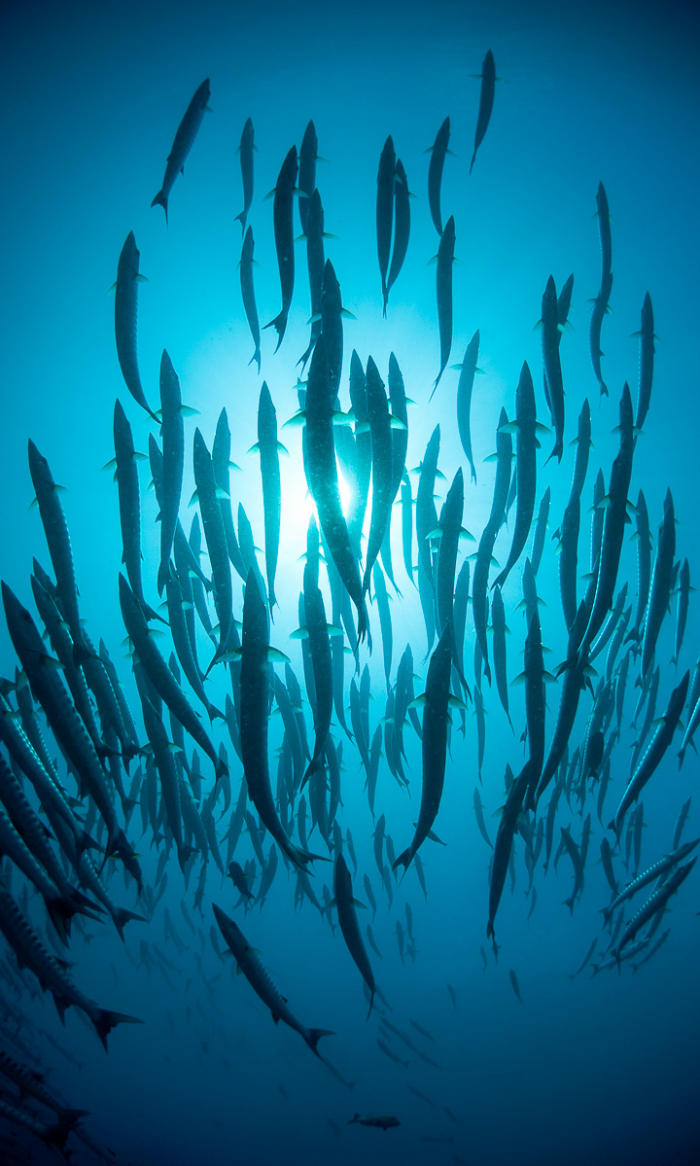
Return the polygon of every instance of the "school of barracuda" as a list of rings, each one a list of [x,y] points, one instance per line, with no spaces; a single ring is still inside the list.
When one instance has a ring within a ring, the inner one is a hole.
[[[296,902],[313,904],[341,936],[379,1026],[376,1044],[387,1057],[404,1065],[405,1048],[430,1065],[434,1036],[414,1020],[410,1034],[390,1020],[390,1003],[374,979],[375,936],[355,910],[365,899],[377,915],[376,875],[359,868],[351,832],[342,825],[341,771],[351,757],[364,771],[377,874],[390,906],[399,877],[413,864],[427,897],[422,847],[439,841],[439,813],[451,737],[469,737],[474,811],[490,862],[483,931],[496,959],[502,942],[497,913],[519,835],[528,878],[529,915],[536,908],[536,881],[561,861],[571,870],[570,913],[583,894],[595,820],[611,901],[600,904],[603,926],[575,974],[642,966],[668,940],[665,911],[694,868],[699,840],[682,841],[691,802],[681,805],[670,849],[642,865],[643,790],[675,753],[681,766],[700,720],[700,663],[681,675],[660,711],[657,640],[676,596],[675,665],[682,650],[691,589],[688,558],[678,558],[673,499],[631,497],[635,453],[651,404],[655,343],[651,298],[642,304],[637,400],[626,382],[619,395],[618,451],[611,465],[589,468],[593,446],[590,401],[566,419],[561,353],[573,292],[573,274],[559,290],[550,276],[541,301],[542,368],[523,365],[514,397],[503,401],[497,430],[492,509],[472,555],[462,551],[469,485],[463,467],[450,467],[443,505],[436,508],[441,429],[411,455],[419,467],[409,473],[409,415],[399,352],[380,370],[369,353],[352,352],[345,382],[340,280],[324,253],[324,209],[316,178],[318,143],[313,121],[282,163],[271,203],[282,307],[270,324],[282,346],[295,287],[295,222],[298,214],[306,249],[311,329],[297,387],[299,410],[284,423],[301,434],[303,471],[314,509],[302,558],[298,618],[304,683],[274,640],[278,609],[275,588],[281,525],[292,500],[282,496],[275,393],[262,381],[257,413],[264,530],[254,532],[242,506],[234,506],[229,418],[223,409],[215,433],[191,432],[177,372],[163,350],[158,401],[142,386],[138,358],[139,249],[131,232],[119,257],[115,290],[116,353],[129,395],[153,420],[147,459],[136,453],[127,408],[115,401],[114,464],[123,547],[118,596],[134,674],[125,687],[104,643],[82,622],[67,519],[53,473],[64,455],[29,444],[29,465],[46,542],[32,566],[33,614],[3,581],[3,608],[17,659],[0,686],[0,929],[4,935],[0,1116],[31,1131],[63,1157],[76,1137],[109,1162],[116,1158],[90,1138],[88,1117],[54,1093],[32,1064],[17,1008],[8,997],[34,976],[62,1016],[71,1005],[89,1019],[105,1048],[115,1025],[149,1022],[111,1009],[80,991],[80,968],[65,961],[72,929],[152,925],[169,878],[196,888],[184,920],[198,912],[200,936],[223,958],[222,943],[275,1020],[290,1026],[344,1085],[342,1072],[322,1055],[334,1036],[284,999],[246,935],[246,918],[284,872],[296,881]],[[517,566],[522,578],[525,724],[512,726],[524,760],[517,774],[507,766],[496,839],[490,837],[480,793],[487,705],[499,700],[510,722],[503,586]],[[397,296],[412,223],[408,179],[390,136],[378,162],[376,308],[386,316]],[[440,350],[433,393],[452,359],[452,278],[456,235],[453,215],[443,222],[441,183],[450,140],[450,118],[437,131],[423,183],[437,236],[436,305]],[[556,511],[561,609],[569,643],[548,702],[537,584],[551,508]],[[254,127],[248,118],[239,143],[242,185],[240,291],[259,374],[263,361],[253,267]],[[602,181],[594,193],[603,267],[590,318],[590,351],[596,395],[608,395],[601,344],[613,283],[610,213]],[[176,133],[160,190],[152,201],[166,212],[208,109],[209,80],[195,92]],[[429,649],[423,666],[409,643],[395,665],[389,595],[401,600],[401,588],[417,590]],[[471,483],[477,480],[469,426],[481,337],[477,330],[462,357],[453,409]],[[538,462],[547,454],[558,461],[575,435],[575,468],[563,513],[537,485]],[[399,786],[420,785],[420,808],[391,823],[374,813],[378,778],[385,768]],[[149,563],[142,553],[141,460],[147,460],[159,510],[159,561]],[[483,60],[471,171],[488,130],[498,77],[490,51]],[[611,781],[611,761],[623,724],[636,726],[636,743],[625,776]],[[635,531],[639,585],[618,577],[623,540]],[[409,904],[395,926],[401,957],[417,958]],[[190,448],[196,491],[194,515],[184,530],[183,478]],[[371,661],[386,681],[386,708],[370,715]],[[355,1113],[348,1122],[388,1131],[401,1123],[396,1115]],[[274,782],[270,770],[269,722],[277,709],[283,726]],[[153,886],[143,879],[138,851],[152,843],[160,856]],[[164,972],[170,963],[154,939],[141,943],[141,958]],[[108,885],[120,865],[131,890],[125,907]],[[416,734],[423,770],[409,774],[406,740]],[[581,550],[582,525],[591,504],[590,554]],[[180,950],[181,941],[165,907],[165,938]],[[215,866],[222,883],[212,902],[205,881]],[[540,394],[552,429],[536,419]],[[465,644],[473,645],[473,666],[467,679]],[[565,806],[579,826],[559,824]],[[264,360],[274,386],[273,354]],[[130,684],[141,708],[126,702]],[[522,1004],[516,971],[509,981]]]

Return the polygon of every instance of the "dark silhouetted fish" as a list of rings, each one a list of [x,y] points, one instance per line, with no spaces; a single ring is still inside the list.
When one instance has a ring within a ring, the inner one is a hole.
[[[236,217],[236,221],[241,221],[242,234],[246,235],[246,225],[253,199],[254,179],[254,129],[252,121],[249,117],[245,123],[242,133],[240,144],[238,148],[240,162],[244,201],[244,209]]]
[[[245,234],[242,248],[240,264],[240,284],[244,309],[255,347],[254,352],[249,364],[255,361],[260,372],[261,364],[260,341],[260,329],[255,294],[253,275],[253,265],[254,241],[252,227],[249,226]]]
[[[388,300],[387,276],[389,268],[393,231],[394,209],[394,187],[396,164],[396,156],[393,141],[390,135],[385,143],[380,156],[377,181],[376,223],[378,257],[382,288],[383,314],[385,318]]]
[[[168,216],[168,200],[178,174],[184,173],[184,166],[200,127],[207,107],[210,95],[210,83],[208,77],[197,89],[178,128],[167,162],[162,187],[153,200],[150,206],[163,205],[167,224]]]
[[[450,132],[450,120],[448,116],[438,131],[434,144],[430,149],[431,155],[428,176],[428,185],[429,205],[432,219],[439,236],[442,236],[441,197],[441,186],[445,157],[448,151]]]
[[[294,194],[296,187],[298,164],[296,146],[289,150],[279,174],[274,192],[273,213],[274,233],[282,296],[282,305],[280,313],[264,327],[268,328],[274,326],[279,336],[275,352],[279,349],[285,333],[292,300],[294,284],[294,256],[293,211]]]
[[[299,1033],[315,1055],[320,1056],[317,1048],[318,1040],[327,1035],[333,1035],[332,1031],[315,1028],[308,1028],[299,1022],[292,1012],[285,999],[274,986],[254,949],[250,945],[237,924],[224,913],[217,905],[213,904],[214,913],[223,937],[235,958],[238,966],[258,996],[270,1010],[276,1025],[281,1020],[291,1028]]]
[[[438,321],[440,344],[440,368],[431,393],[431,398],[435,391],[448,362],[452,345],[453,327],[453,305],[452,282],[455,241],[455,230],[454,217],[450,216],[441,235],[437,258],[437,277],[436,281]]]
[[[470,166],[470,175],[472,171],[478,149],[484,139],[490,120],[494,102],[496,75],[494,58],[492,52],[488,50],[482,65],[480,100],[475,136],[474,149]]]

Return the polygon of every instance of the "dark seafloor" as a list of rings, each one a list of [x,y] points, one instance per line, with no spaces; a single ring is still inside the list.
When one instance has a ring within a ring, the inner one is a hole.
[[[541,433],[534,520],[504,590],[509,682],[522,672],[527,625],[519,604],[544,490],[552,490],[537,588],[546,668],[554,673],[567,655],[555,534],[563,521],[577,448],[571,445],[586,397],[591,411],[593,443],[581,501],[580,600],[589,570],[593,483],[599,468],[608,483],[620,436],[615,430],[624,381],[637,409],[643,300],[653,299],[656,360],[649,413],[635,446],[629,501],[648,504],[653,563],[665,494],[675,502],[676,559],[698,579],[698,11],[691,4],[3,5],[2,36],[1,576],[36,617],[29,579],[33,557],[52,570],[27,464],[27,439],[49,460],[69,527],[84,626],[115,660],[143,746],[147,742],[117,592],[122,553],[111,422],[117,396],[128,414],[138,451],[160,430],[129,396],[116,358],[113,285],[121,246],[133,230],[147,282],[138,285],[138,362],[150,407],[157,409],[160,354],[166,347],[179,377],[185,405],[185,478],[179,513],[188,532],[193,514],[192,442],[198,426],[209,449],[224,406],[231,430],[233,515],[241,502],[254,532],[265,574],[257,407],[266,380],[290,457],[281,459],[282,524],[271,644],[288,655],[305,693],[297,602],[312,506],[303,474],[300,429],[281,426],[298,409],[296,365],[310,338],[305,245],[298,241],[289,326],[277,353],[274,328],[262,332],[262,374],[249,362],[254,347],[240,300],[240,159],[235,152],[249,116],[257,148],[251,217],[259,323],[280,310],[271,198],[287,150],[314,118],[328,255],[353,319],[343,318],[342,410],[348,410],[349,359],[372,357],[385,384],[392,351],[402,369],[409,404],[407,469],[419,468],[434,427],[440,425],[438,509],[460,465],[465,476],[463,524],[478,540],[492,505],[501,408],[514,418],[515,392],[525,359],[534,379],[538,422],[552,426],[543,388],[542,329],[536,327],[550,273],[558,290],[575,274],[569,323],[560,336],[566,417],[562,463],[547,460],[554,437]],[[343,744],[338,814],[363,936],[374,917],[362,883],[367,874],[378,904],[368,951],[381,997],[368,1020],[362,981],[330,912],[295,903],[296,873],[280,859],[266,902],[247,911],[210,854],[201,911],[194,907],[203,854],[194,855],[185,878],[162,830],[136,805],[127,830],[150,890],[139,900],[119,861],[105,870],[109,895],[149,920],[128,922],[123,943],[109,920],[73,925],[70,977],[89,998],[144,1022],[113,1031],[106,1056],[86,1017],[69,1008],[64,1024],[31,972],[18,970],[11,946],[0,938],[0,1049],[44,1074],[63,1104],[89,1112],[80,1125],[111,1162],[205,1163],[695,1163],[700,1156],[697,971],[699,906],[696,871],[671,900],[655,939],[669,938],[637,973],[628,961],[593,975],[611,937],[600,927],[611,892],[599,861],[644,716],[633,721],[642,658],[624,643],[612,671],[630,654],[619,740],[615,713],[606,730],[612,778],[598,819],[599,776],[587,776],[583,805],[570,772],[553,833],[567,828],[578,847],[592,814],[584,887],[572,908],[573,863],[566,852],[545,874],[539,853],[531,903],[528,850],[555,783],[518,834],[495,925],[498,960],[487,937],[490,850],[477,828],[473,800],[477,786],[493,842],[505,799],[504,770],[519,773],[527,757],[524,688],[508,686],[512,731],[493,682],[481,681],[486,730],[480,781],[476,716],[456,708],[435,834],[421,845],[427,895],[413,864],[388,876],[390,901],[375,862],[375,827],[358,751],[333,718],[332,741]],[[698,759],[691,746],[679,770],[677,756],[691,707],[643,793],[639,872],[670,852],[680,808],[692,799],[682,841],[698,835]],[[319,1047],[347,1084],[339,1082],[212,946],[213,901],[235,919],[302,1023],[334,1031]],[[411,241],[384,318],[376,243],[377,165],[388,134],[409,178]],[[427,153],[446,116],[452,121],[441,191],[443,221],[455,216],[454,322],[448,366],[430,400],[440,363],[434,264],[439,242],[428,205]],[[391,544],[398,595],[388,582],[393,627],[392,683],[404,648],[412,645],[416,697],[425,689],[429,650],[418,593],[404,571],[400,506],[394,507]],[[374,817],[382,815],[398,855],[411,842],[422,786],[420,741],[405,727],[407,789],[380,759]],[[654,662],[661,668],[654,724],[700,650],[696,597],[691,592],[685,634],[676,666],[676,592],[661,627]],[[596,191],[604,183],[612,218],[612,311],[604,316],[602,368],[610,397],[601,397],[589,350],[591,304],[602,282]],[[170,195],[167,228],[161,208],[149,206],[164,177],[165,157],[193,92],[211,78],[211,106]],[[471,480],[456,421],[456,369],[475,330],[481,333],[470,420],[477,484]],[[143,575],[147,601],[158,609],[159,526],[147,462],[141,464]],[[223,863],[244,770],[221,720],[210,731],[231,764],[214,807]],[[376,602],[370,605],[373,653],[360,646],[360,668],[371,667],[370,740],[379,724],[384,735],[387,691]],[[0,1161],[38,1163],[60,1159],[17,1123],[0,1117]],[[483,59],[492,50],[498,75],[493,112],[471,173]],[[8,857],[2,879],[53,953],[48,918]],[[639,596],[634,512],[626,525],[614,596],[627,583],[633,624]],[[622,890],[638,865],[626,817],[614,868]],[[51,1113],[0,1078],[0,1096],[48,1123]],[[583,747],[593,692],[583,691],[567,755]],[[228,662],[213,667],[207,695],[216,706],[231,692]],[[564,677],[547,686],[546,752],[555,726]],[[473,693],[475,629],[470,605],[464,643],[465,674]],[[401,1123],[387,1131],[348,1123],[355,1113],[392,1115]],[[3,618],[0,675],[14,681],[17,661]],[[270,716],[270,767],[274,792],[283,725]],[[316,861],[309,880],[322,905],[333,867]],[[502,568],[512,540],[514,507],[493,552]],[[214,788],[213,765],[200,750],[203,803]],[[71,1133],[71,1162],[101,1160]],[[196,647],[204,670],[214,647],[199,626]],[[233,618],[243,617],[241,579],[233,572]],[[382,1012],[434,1065],[381,1025]],[[246,826],[234,858],[256,858]],[[317,826],[309,850],[331,857]],[[158,874],[168,885],[150,917]],[[77,792],[62,758],[58,772],[72,794]],[[654,884],[625,906],[627,921]],[[477,545],[460,542],[458,568]],[[127,789],[147,752],[129,764]],[[572,980],[597,935],[592,961]],[[345,655],[345,706],[353,656]]]

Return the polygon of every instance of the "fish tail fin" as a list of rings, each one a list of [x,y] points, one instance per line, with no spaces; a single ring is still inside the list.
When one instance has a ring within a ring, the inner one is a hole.
[[[471,175],[476,156],[477,151],[475,149],[471,160],[469,174]]]
[[[323,1037],[336,1034],[331,1030],[327,1030],[316,1028],[312,1028],[307,1031],[305,1038],[307,1043],[316,1056],[320,1057],[317,1047],[318,1041]]]
[[[198,853],[197,848],[185,845],[181,845],[178,849],[178,860],[183,876],[186,872],[186,867],[188,862],[192,856]]]
[[[44,1131],[41,1136],[46,1145],[58,1149],[61,1153],[68,1136],[78,1123],[89,1111],[74,1109],[66,1109],[61,1111],[55,1123]]]
[[[145,602],[140,602],[141,609],[145,619],[148,622],[155,620],[163,623],[168,627],[168,621],[162,616],[157,613],[149,604]]]
[[[555,443],[553,450],[547,459],[545,465],[553,458],[556,456],[560,464],[561,463],[563,452],[563,439],[559,438]]]
[[[136,881],[140,894],[142,889],[142,877],[140,865],[135,853],[122,829],[119,829],[114,839],[105,852],[105,860],[115,854],[120,859],[125,868]]]
[[[573,915],[574,904],[575,900],[575,896],[573,895],[569,898],[564,900],[562,904],[569,907],[571,915]]]
[[[320,861],[331,861],[331,859],[326,856],[322,856],[297,847],[297,853],[304,864],[308,864],[309,862]]]
[[[300,365],[302,366],[302,374],[303,374],[306,364],[312,352],[315,345],[315,341],[316,340],[312,339],[304,353],[297,362],[297,366]]]
[[[102,850],[102,846],[95,840],[84,830],[79,830],[76,839],[76,848],[78,857],[88,850]]]
[[[62,943],[68,945],[70,934],[70,922],[73,915],[81,909],[76,904],[59,896],[45,900],[47,911],[54,927]]]
[[[486,932],[487,938],[493,938],[495,941],[495,932],[493,924],[490,919],[487,924],[487,930]]]
[[[104,918],[105,912],[105,908],[75,888],[70,895],[70,899],[75,906],[75,910],[92,915],[94,912],[96,918]]]
[[[168,224],[168,195],[161,189],[156,195],[151,203],[151,207],[158,205],[163,207],[165,213],[166,227]]]
[[[370,997],[369,1008],[366,1020],[368,1020],[372,1012],[375,995],[375,989],[372,987]]]
[[[357,632],[358,640],[358,647],[367,637],[368,645],[371,653],[372,643],[369,628],[366,609],[364,599],[364,590],[363,593],[362,606],[357,605],[358,615],[358,628]]]
[[[400,854],[396,859],[392,866],[392,870],[395,871],[399,865],[404,866],[404,870],[407,870],[413,856],[410,847]]]
[[[113,915],[113,921],[123,942],[124,939],[123,929],[126,923],[132,921],[148,922],[143,916],[123,908],[116,908]]]
[[[258,344],[253,355],[248,363],[249,365],[255,362],[257,363],[258,375],[261,370],[261,357],[260,348]]]
[[[498,586],[502,586],[505,581],[507,577],[508,572],[504,569],[500,573],[491,585],[490,589],[491,591]]]
[[[90,1015],[90,1019],[106,1051],[108,1051],[107,1038],[112,1029],[121,1023],[128,1023],[141,1024],[143,1023],[140,1019],[124,1014],[110,1010],[96,1008],[94,1013]]]
[[[244,210],[235,216],[235,221],[241,222],[242,229],[242,233],[245,234],[246,218],[246,211]]]
[[[275,326],[278,336],[278,340],[275,352],[278,350],[281,344],[286,330],[288,317],[288,312],[283,308],[279,314],[264,327],[267,328]]]
[[[170,562],[169,558],[165,561],[161,561],[158,569],[157,580],[157,586],[158,594],[162,595],[164,589],[171,575]]]
[[[302,778],[300,786],[300,791],[303,789],[307,782],[320,766],[321,762],[321,757],[319,756],[311,759]]]

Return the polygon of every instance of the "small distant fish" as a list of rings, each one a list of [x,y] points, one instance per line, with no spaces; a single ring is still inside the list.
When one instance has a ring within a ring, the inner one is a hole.
[[[378,1038],[377,1040],[377,1044],[381,1051],[390,1059],[396,1063],[406,1068],[409,1068],[409,1062],[403,1060],[396,1055],[382,1039]]]
[[[521,996],[518,982],[517,977],[515,971],[511,969],[509,972],[509,978],[514,992],[517,998],[522,1006],[522,1000]]]
[[[414,1029],[427,1039],[434,1043],[435,1043],[435,1038],[424,1028],[417,1022],[409,1018],[409,1022]]]
[[[387,1129],[399,1127],[400,1123],[396,1117],[389,1115],[383,1115],[371,1114],[363,1116],[356,1112],[351,1120],[346,1124],[359,1124],[370,1127],[379,1128],[386,1132]]]

